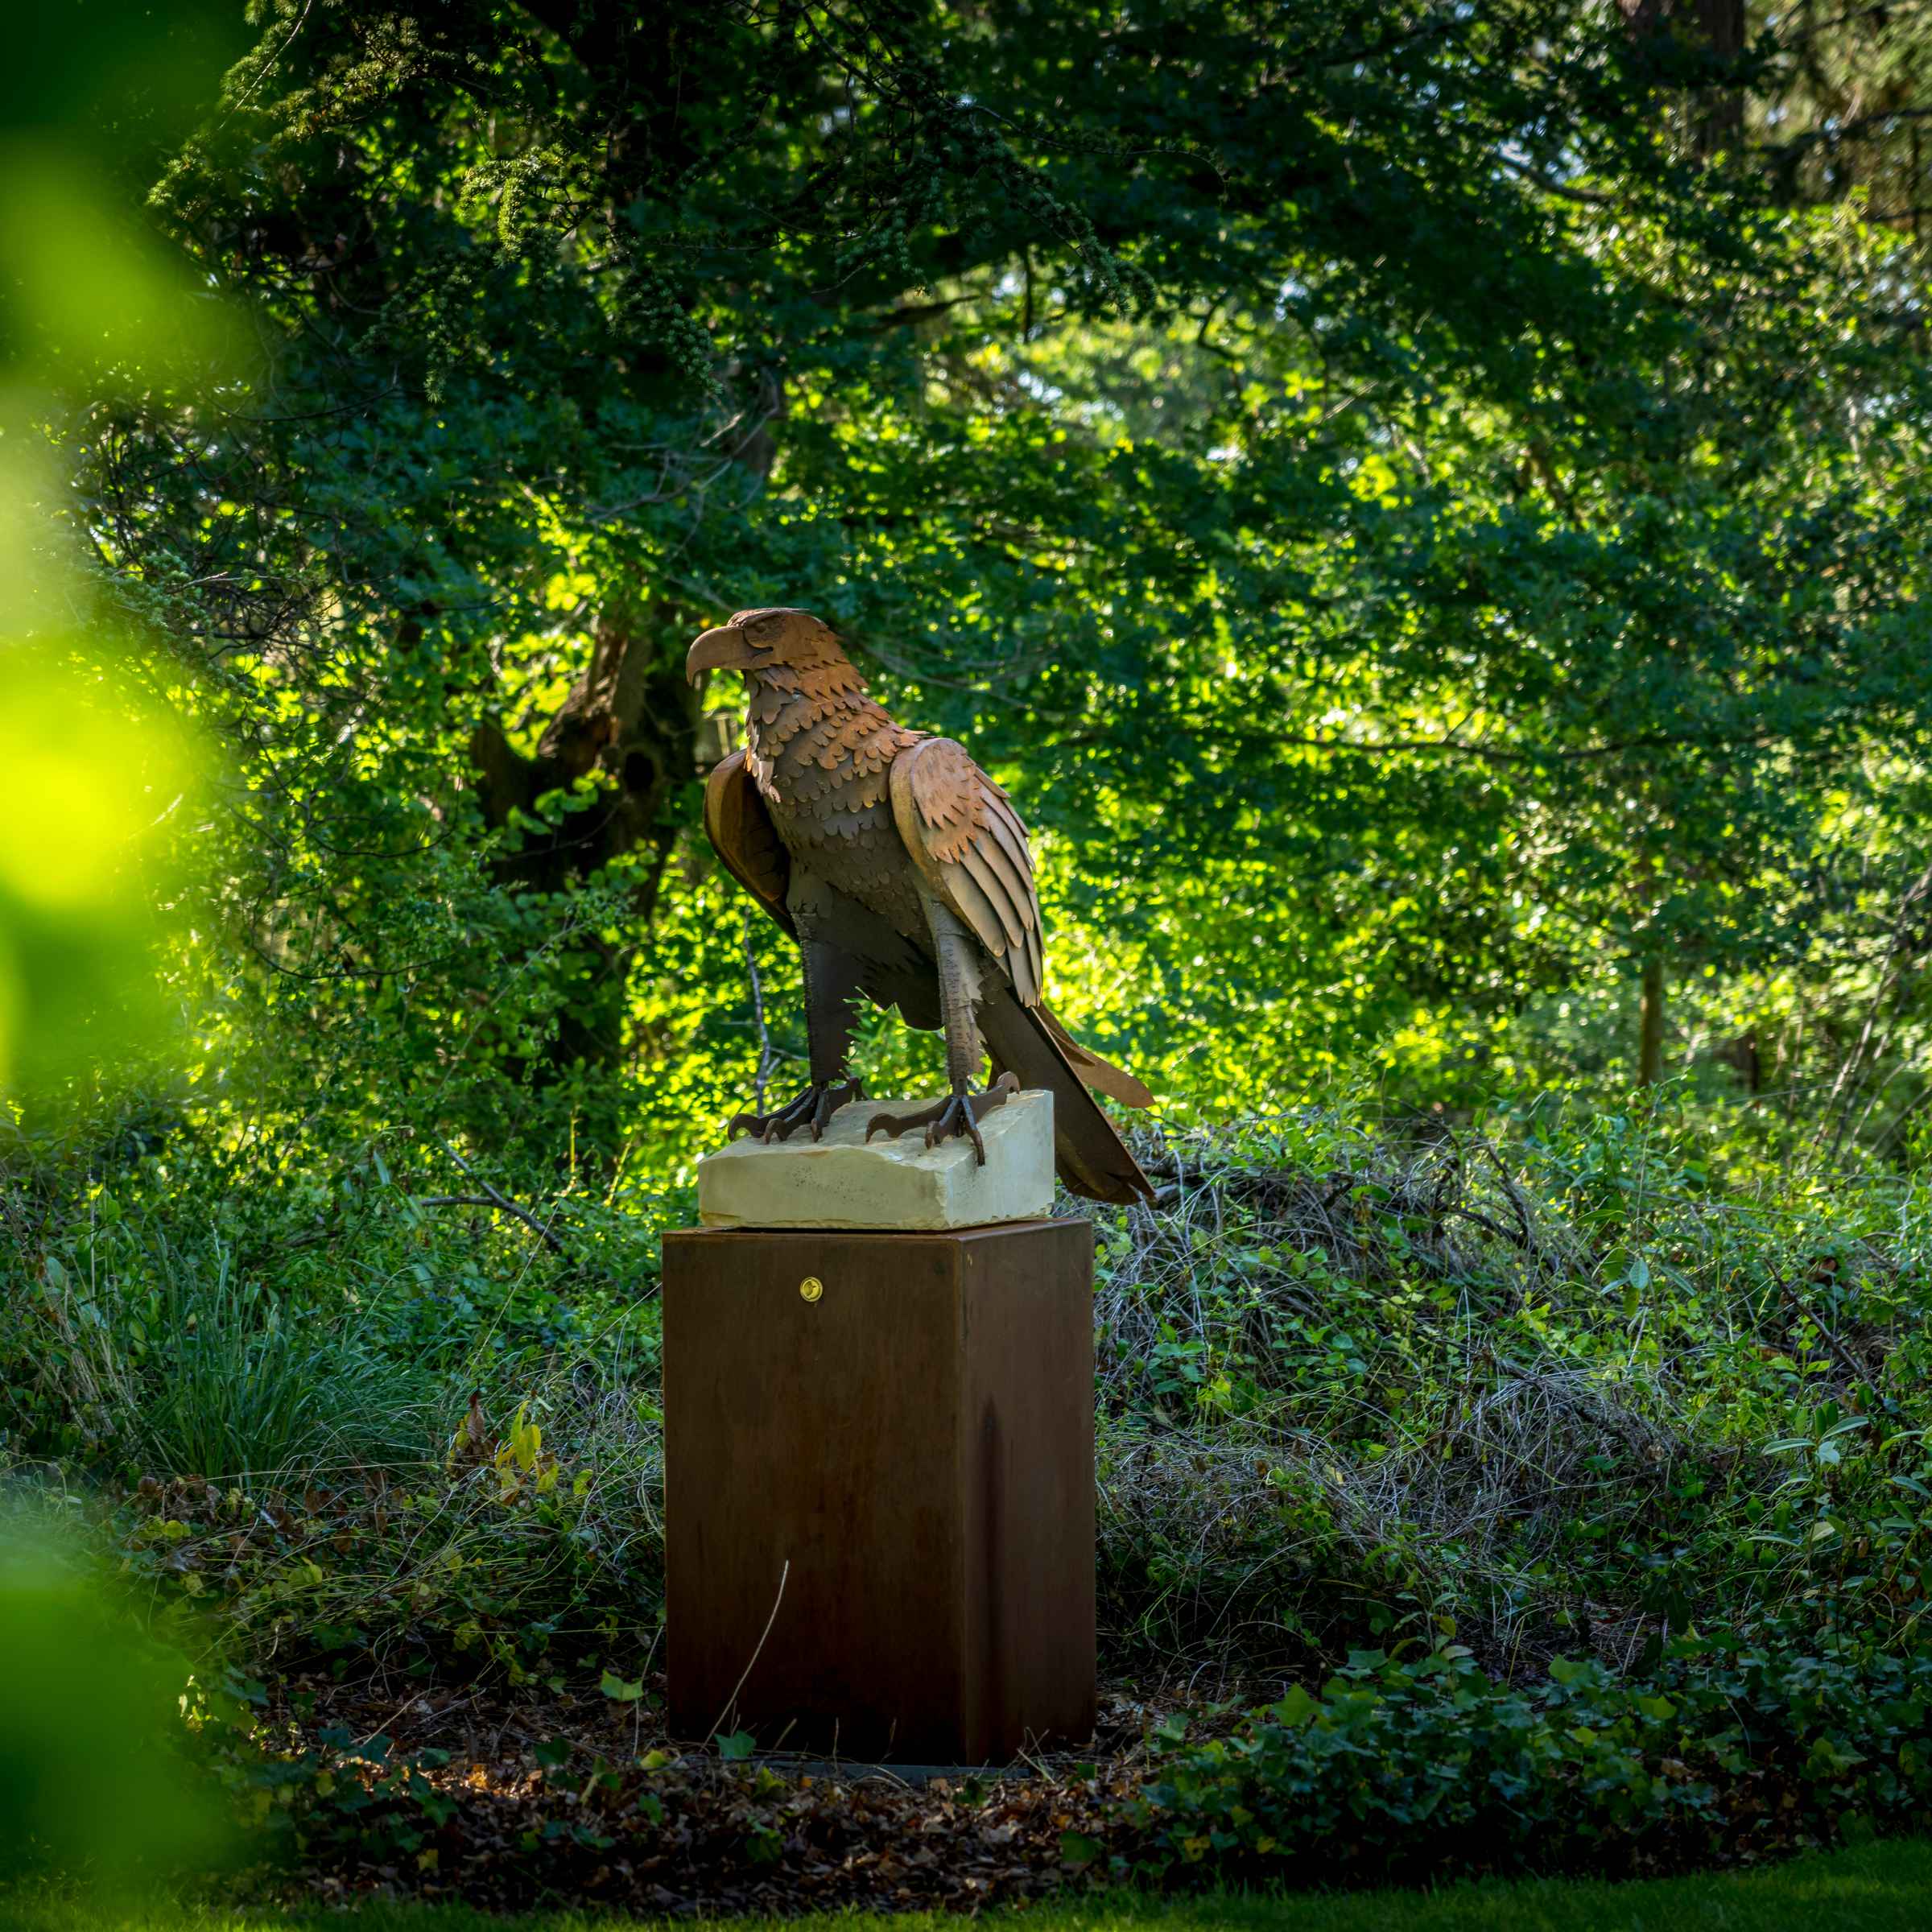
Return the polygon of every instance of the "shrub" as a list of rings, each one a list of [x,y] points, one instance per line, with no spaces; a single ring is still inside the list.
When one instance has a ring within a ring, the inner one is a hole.
[[[496,1387],[467,1413],[459,1398],[439,1421],[442,1446],[435,1459],[288,1486],[144,1479],[118,1520],[124,1563],[165,1596],[220,1607],[230,1650],[276,1658],[279,1669],[324,1661],[336,1670],[497,1670],[514,1683],[612,1657],[632,1672],[656,1641],[662,1620],[662,1435],[655,1409],[580,1364],[577,1373],[533,1373],[513,1403]]]
[[[1165,1196],[1157,1208],[1096,1212],[1101,1652],[1106,1670],[1249,1695],[1254,1676],[1310,1678],[1360,1646],[1466,1645],[1497,1678],[1532,1678],[1565,1653],[1641,1674],[1688,1627],[1909,1634],[1931,1587],[1932,1189],[1903,1175],[1779,1174],[1703,1117],[1662,1104],[1641,1115],[1560,1114],[1426,1129],[1343,1105],[1171,1136],[1146,1150]],[[570,1174],[490,1170],[497,1192],[570,1209],[559,1243],[489,1206],[436,1205],[429,1190],[456,1184],[443,1150],[399,1137],[316,1162],[266,1140],[226,1153],[160,1124],[89,1142],[68,1170],[1,1174],[0,1366],[0,1452],[83,1467],[122,1492],[143,1476],[217,1478],[219,1508],[180,1496],[138,1513],[136,1554],[162,1580],[217,1596],[245,1656],[355,1633],[385,1657],[527,1669],[655,1630],[659,1562],[654,1215],[571,1190]],[[510,1510],[444,1460],[472,1388],[497,1430],[524,1404],[569,1476],[561,1492]],[[233,1562],[230,1491],[263,1507]]]
[[[1932,1298],[1932,1195],[1900,1177],[1771,1175],[1700,1121],[1662,1108],[1642,1116],[1562,1115],[1426,1133],[1320,1109],[1175,1137],[1146,1152],[1165,1194],[1156,1209],[1102,1210],[1098,1319],[1102,1612],[1115,1656],[1194,1679],[1199,1669],[1302,1672],[1364,1643],[1461,1641],[1501,1676],[1583,1649],[1621,1670],[1640,1667],[1673,1632],[1802,1612],[1818,1628],[1909,1629],[1923,1608],[1932,1543],[1925,1395]]]
[[[1542,1679],[1513,1686],[1492,1680],[1455,1648],[1408,1662],[1360,1652],[1315,1695],[1298,1687],[1225,1737],[1191,1742],[1174,1726],[1130,1819],[1139,1835],[1133,1865],[1143,1875],[1206,1883],[1290,1879],[1319,1868],[1324,1882],[1544,1870],[1622,1872],[1734,1860],[1884,1831],[1921,1829],[1932,1816],[1932,1650],[1897,1656],[1809,1642],[1801,1630],[1752,1644],[1728,1635],[1675,1642],[1648,1678],[1619,1680],[1594,1660],[1555,1662]]]

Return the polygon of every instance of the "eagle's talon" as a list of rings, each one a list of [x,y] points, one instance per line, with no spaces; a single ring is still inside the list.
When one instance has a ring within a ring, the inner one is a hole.
[[[768,1113],[741,1113],[733,1117],[726,1127],[729,1137],[734,1140],[745,1135],[755,1136],[762,1144],[786,1141],[802,1127],[809,1128],[814,1141],[822,1139],[825,1127],[839,1108],[848,1103],[864,1097],[861,1084],[857,1079],[841,1083],[812,1084],[788,1104]]]
[[[955,1096],[945,1107],[937,1120],[926,1126],[923,1137],[927,1149],[934,1148],[949,1134],[963,1134],[972,1141],[976,1156],[976,1165],[984,1166],[986,1159],[984,1142],[968,1102],[962,1096]]]
[[[969,1138],[975,1150],[976,1165],[984,1166],[987,1157],[977,1121],[1019,1091],[1019,1081],[1011,1072],[1003,1072],[989,1089],[979,1094],[956,1093],[926,1108],[903,1114],[877,1113],[869,1121],[865,1137],[868,1142],[875,1133],[886,1131],[898,1137],[923,1127],[924,1144],[929,1150],[954,1136]]]

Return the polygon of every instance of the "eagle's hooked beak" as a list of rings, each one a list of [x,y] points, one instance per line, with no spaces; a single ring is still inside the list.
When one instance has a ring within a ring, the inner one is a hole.
[[[687,680],[695,683],[703,672],[724,670],[744,670],[756,662],[753,647],[737,624],[729,624],[705,630],[690,645],[686,667]]]

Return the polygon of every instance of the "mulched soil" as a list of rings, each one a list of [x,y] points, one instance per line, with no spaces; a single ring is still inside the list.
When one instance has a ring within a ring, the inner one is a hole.
[[[572,1905],[667,1913],[794,1913],[832,1907],[980,1909],[1092,1882],[1124,1843],[1119,1802],[1138,1789],[1150,1727],[1185,1707],[1199,1731],[1203,1684],[1178,1685],[1173,1696],[1117,1686],[1103,1695],[1096,1735],[1080,1752],[1040,1752],[1009,1766],[931,1774],[931,1769],[831,1763],[795,1755],[726,1760],[714,1743],[667,1736],[661,1674],[629,1703],[555,1678],[511,1687],[499,1676],[423,1682],[370,1664],[344,1680],[296,1666],[270,1684],[266,1738],[271,1765],[308,1761],[270,1796],[299,1843],[294,1859],[242,1883],[293,1903],[381,1896],[458,1900],[488,1909]],[[204,1591],[233,1590],[300,1556],[321,1564],[386,1527],[384,1486],[237,1499],[200,1479],[147,1480],[130,1496],[136,1521],[159,1534],[133,1536],[129,1549],[160,1586],[182,1579]],[[1223,1679],[1212,1686],[1232,1714],[1245,1689]]]
[[[471,1686],[414,1692],[308,1678],[283,1685],[276,1716],[311,1741],[320,1732],[390,1741],[390,1761],[447,1751],[448,1762],[420,1773],[440,1804],[395,1794],[365,1804],[346,1771],[335,1782],[355,1803],[313,1813],[301,1858],[277,1882],[307,1901],[378,1896],[446,1899],[503,1910],[565,1905],[671,1914],[792,1913],[833,1908],[979,1909],[1096,1882],[1107,1868],[1100,1844],[1121,1850],[1118,1805],[1135,1790],[1146,1763],[1143,1737],[1174,1706],[1105,1693],[1095,1739],[1083,1752],[1042,1752],[1008,1767],[964,1770],[844,1764],[778,1755],[734,1761],[661,1732],[662,1681],[630,1705],[595,1694]]]

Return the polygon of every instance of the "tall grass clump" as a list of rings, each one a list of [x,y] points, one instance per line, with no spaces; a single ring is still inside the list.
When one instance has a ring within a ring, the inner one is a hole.
[[[41,1312],[53,1347],[43,1364],[63,1406],[89,1414],[98,1430],[114,1438],[121,1458],[163,1477],[195,1475],[217,1480],[299,1483],[354,1468],[422,1462],[431,1451],[443,1391],[381,1347],[381,1309],[341,1298],[331,1307],[285,1301],[262,1274],[242,1273],[233,1244],[217,1232],[181,1239],[150,1224],[130,1232],[120,1252],[112,1306],[105,1306],[95,1284],[76,1279],[55,1264]]]

